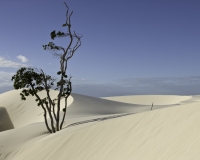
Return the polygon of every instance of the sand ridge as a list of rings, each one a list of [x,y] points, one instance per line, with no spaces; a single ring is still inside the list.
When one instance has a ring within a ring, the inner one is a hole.
[[[192,96],[187,96],[169,95],[131,95],[127,96],[123,96],[105,97],[101,97],[104,99],[120,102],[123,102],[133,104],[147,105],[151,105],[153,103],[155,105],[164,105],[179,104],[180,102],[188,100],[192,98]]]

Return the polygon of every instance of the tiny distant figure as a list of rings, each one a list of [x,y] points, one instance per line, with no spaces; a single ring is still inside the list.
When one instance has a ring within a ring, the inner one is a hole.
[[[151,111],[153,108],[153,102],[152,104]]]

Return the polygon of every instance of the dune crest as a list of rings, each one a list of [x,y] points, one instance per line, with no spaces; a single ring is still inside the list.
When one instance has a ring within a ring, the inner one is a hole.
[[[190,99],[193,97],[191,96],[186,96],[170,95],[130,95],[128,96],[122,96],[106,97],[102,97],[103,99],[112,100],[114,101],[127,103],[134,104],[149,105],[153,103],[155,104],[153,105],[168,105],[177,104],[181,102],[181,101],[185,101]]]

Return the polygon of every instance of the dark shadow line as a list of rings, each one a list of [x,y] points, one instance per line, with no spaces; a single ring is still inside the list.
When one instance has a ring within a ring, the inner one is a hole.
[[[112,116],[106,117],[93,119],[79,122],[73,123],[65,127],[66,128],[78,125],[92,122],[99,121],[104,121],[110,119],[121,117],[133,114],[136,114],[134,113],[127,113],[127,114]]]

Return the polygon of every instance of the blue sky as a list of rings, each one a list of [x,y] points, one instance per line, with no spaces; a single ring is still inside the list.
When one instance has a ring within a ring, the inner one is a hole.
[[[83,36],[82,41],[82,45],[75,54],[68,64],[68,74],[73,76],[72,82],[73,86],[73,92],[83,94],[95,96],[106,96],[130,94],[200,94],[200,22],[199,18],[200,14],[200,0],[180,0],[174,1],[170,0],[164,1],[157,0],[153,1],[149,0],[93,0],[75,1],[69,0],[65,2],[74,12],[71,19],[72,29]],[[19,0],[21,1],[10,0],[0,2],[0,63],[0,93],[13,89],[12,86],[11,76],[22,66],[31,66],[43,69],[49,75],[55,76],[59,68],[59,59],[54,58],[50,52],[43,50],[42,45],[52,41],[50,38],[50,31],[57,30],[65,31],[62,25],[65,21],[65,16],[66,8],[61,0],[52,1],[47,0],[35,1]],[[57,44],[66,47],[68,43],[67,37],[53,41]]]

